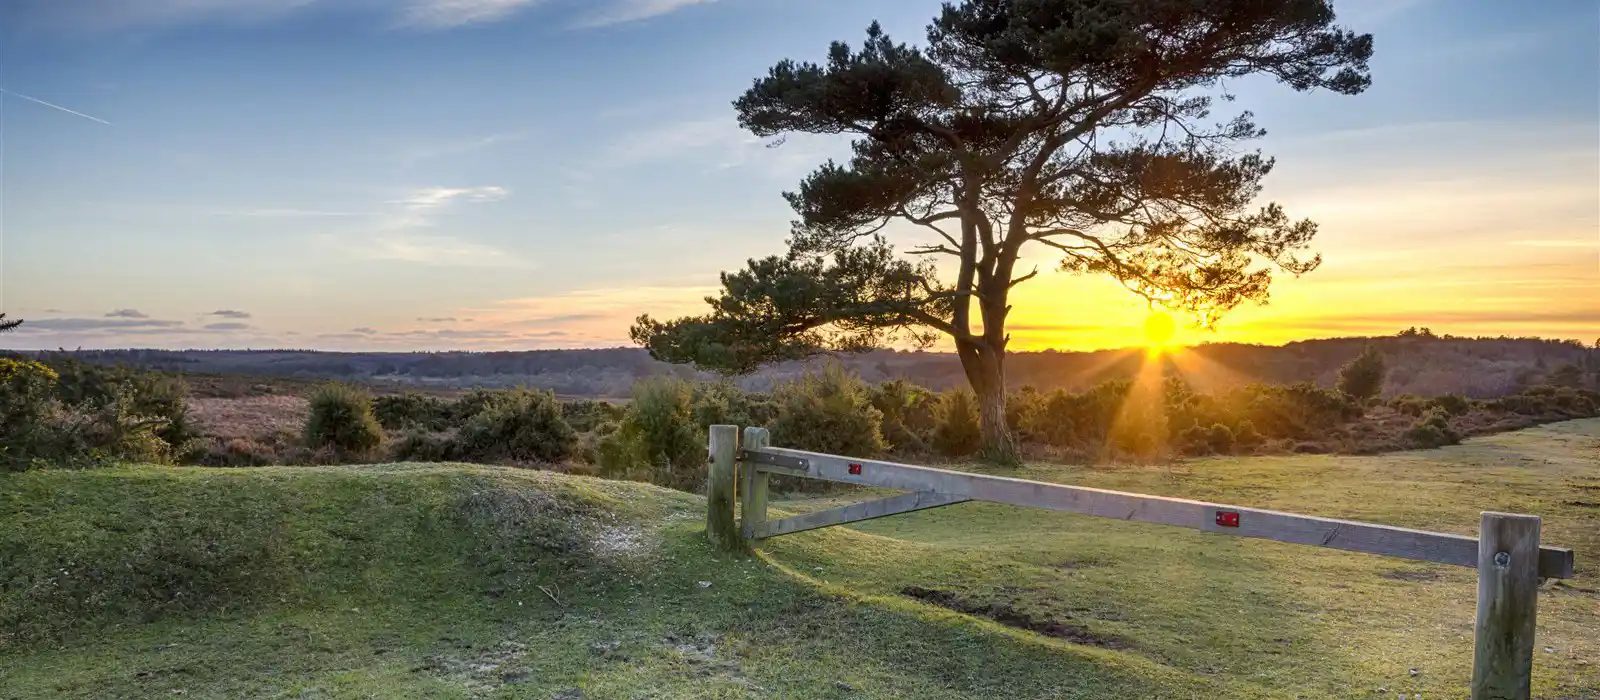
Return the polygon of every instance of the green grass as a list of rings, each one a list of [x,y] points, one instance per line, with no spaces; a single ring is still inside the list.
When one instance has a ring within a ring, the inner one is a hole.
[[[1322,698],[1465,697],[1476,587],[1471,570],[985,504],[967,504],[771,540],[755,558],[720,556],[702,542],[703,499],[644,485],[496,468],[432,465],[231,470],[150,467],[0,475],[0,697],[547,698]],[[1481,509],[1543,514],[1545,542],[1577,549],[1579,578],[1541,588],[1535,697],[1600,698],[1600,582],[1590,562],[1600,546],[1600,497],[1600,419],[1491,436],[1455,448],[1372,457],[1307,456],[1197,461],[1169,467],[1087,468],[1036,464],[1013,473],[1029,478],[1181,496],[1472,534]],[[940,591],[966,608],[1070,626],[1111,648],[1066,642],[914,600],[901,593],[912,587]],[[833,504],[825,498],[778,503],[795,512]]]

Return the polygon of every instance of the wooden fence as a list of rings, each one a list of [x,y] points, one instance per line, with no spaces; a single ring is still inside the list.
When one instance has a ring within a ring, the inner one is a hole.
[[[1271,540],[1475,568],[1479,576],[1471,700],[1530,698],[1538,583],[1543,578],[1571,578],[1575,561],[1571,549],[1540,546],[1540,520],[1537,516],[1482,512],[1478,538],[1198,501],[1032,481],[771,447],[766,429],[745,428],[742,441],[737,426],[718,425],[710,428],[710,475],[707,532],[712,541],[728,549],[740,549],[771,537],[970,501],[984,501],[1188,528],[1204,532]],[[768,480],[773,474],[908,491],[898,496],[773,520],[767,518]],[[734,501],[737,490],[741,516],[736,527]]]

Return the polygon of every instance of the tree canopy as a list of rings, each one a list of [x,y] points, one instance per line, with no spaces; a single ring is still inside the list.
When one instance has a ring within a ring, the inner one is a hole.
[[[1055,253],[1064,272],[1109,275],[1137,296],[1210,324],[1241,303],[1265,300],[1275,269],[1298,275],[1315,269],[1321,259],[1308,251],[1317,225],[1290,217],[1278,204],[1253,204],[1275,161],[1241,147],[1264,134],[1247,110],[1219,120],[1212,108],[1233,100],[1229,82],[1262,75],[1293,88],[1355,94],[1368,87],[1372,38],[1335,26],[1331,4],[1322,0],[967,0],[946,4],[928,29],[924,48],[895,42],[874,22],[859,49],[835,41],[823,63],[780,61],[734,103],[742,127],[763,138],[796,132],[853,136],[851,159],[826,162],[785,196],[797,214],[785,255],[750,261],[746,270],[722,275],[723,289],[708,314],[664,322],[641,316],[632,336],[661,359],[735,372],[818,352],[859,350],[903,335],[926,343],[942,335],[951,338],[983,407],[986,441],[1003,440],[1004,360],[1009,291],[1039,273],[1016,269],[1024,248],[1041,247]],[[904,250],[919,261],[897,257],[887,238],[893,222],[921,231]]]

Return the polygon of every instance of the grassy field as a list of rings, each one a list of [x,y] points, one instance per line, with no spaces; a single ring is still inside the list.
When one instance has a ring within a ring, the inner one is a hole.
[[[702,499],[648,486],[507,469],[431,465],[346,468],[146,468],[0,475],[0,698],[70,697],[517,698],[1395,698],[1463,698],[1470,667],[1475,574],[1464,569],[984,504],[963,505],[772,540],[753,558],[718,556],[701,541]],[[1600,548],[1600,419],[1483,437],[1454,448],[1371,457],[1305,456],[1193,461],[1165,467],[1031,466],[1014,475],[1473,534],[1480,509],[1545,515],[1545,543],[1576,548],[1580,576],[1541,588],[1535,697],[1560,699],[1600,698],[1600,580],[1592,563]],[[779,502],[794,511],[826,507],[839,497]]]

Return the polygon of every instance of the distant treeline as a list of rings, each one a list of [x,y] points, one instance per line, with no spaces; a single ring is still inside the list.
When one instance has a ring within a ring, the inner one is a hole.
[[[1162,358],[1198,390],[1217,391],[1253,383],[1286,384],[1309,381],[1323,387],[1332,386],[1339,368],[1371,343],[1384,356],[1390,369],[1384,396],[1457,394],[1477,398],[1505,396],[1542,382],[1553,372],[1571,364],[1590,380],[1600,372],[1600,351],[1579,341],[1532,338],[1471,338],[1435,335],[1425,330],[1411,329],[1393,336],[1310,340],[1275,346],[1229,343],[1205,344]],[[715,375],[655,361],[641,348],[489,352],[332,352],[297,350],[226,350],[222,351],[114,350],[66,351],[78,359],[99,364],[122,364],[187,374],[240,374],[308,379],[331,379],[440,387],[525,387],[551,390],[563,395],[626,398],[640,378],[663,377],[708,381]],[[767,391],[827,362],[836,362],[868,382],[902,379],[939,391],[965,386],[965,379],[955,355],[936,352],[881,350],[861,354],[776,365],[732,381],[746,391]],[[1109,380],[1132,377],[1146,359],[1139,349],[1086,352],[1020,352],[1008,356],[1007,373],[1010,386],[1080,391]]]

